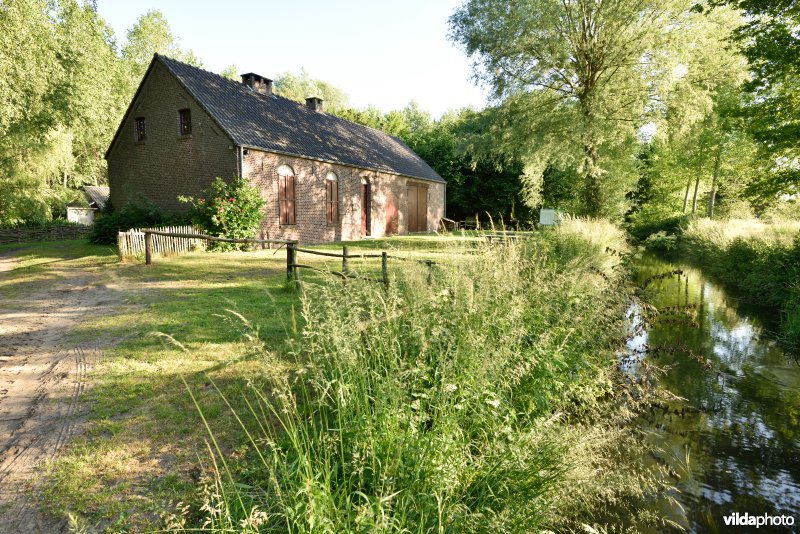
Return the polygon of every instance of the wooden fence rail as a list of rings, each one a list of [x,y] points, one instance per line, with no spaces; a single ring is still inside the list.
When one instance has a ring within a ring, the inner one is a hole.
[[[349,278],[358,278],[382,282],[387,287],[389,286],[388,265],[389,258],[420,263],[427,265],[428,269],[427,283],[432,283],[432,269],[436,262],[427,259],[419,260],[394,256],[390,256],[385,250],[378,254],[351,254],[347,245],[342,246],[342,253],[336,253],[300,248],[297,241],[291,240],[265,239],[236,239],[216,237],[195,232],[177,231],[166,231],[162,229],[142,229],[145,257],[145,264],[152,265],[153,251],[157,251],[154,236],[197,241],[212,241],[234,243],[275,244],[286,247],[287,254],[286,261],[287,281],[294,281],[297,287],[301,287],[300,269],[305,268],[340,276],[345,280]],[[370,259],[381,258],[381,278],[373,278],[354,275],[349,269],[349,259]],[[299,252],[315,255],[342,259],[342,271],[338,272],[298,263],[297,257]]]

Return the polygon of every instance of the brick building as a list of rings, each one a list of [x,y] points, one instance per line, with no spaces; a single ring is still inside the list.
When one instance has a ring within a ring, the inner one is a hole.
[[[160,55],[155,55],[107,152],[111,204],[118,208],[141,194],[161,208],[175,213],[188,207],[177,200],[178,195],[194,196],[209,185],[215,177],[228,178],[241,175],[258,188],[267,204],[259,235],[311,243],[434,230],[445,213],[446,184],[443,179],[402,141],[388,134],[324,113],[322,100],[310,97],[304,105],[272,94],[272,81],[252,73],[242,75],[242,84]]]

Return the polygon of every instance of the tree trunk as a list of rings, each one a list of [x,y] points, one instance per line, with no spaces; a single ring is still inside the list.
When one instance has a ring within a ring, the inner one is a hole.
[[[709,218],[713,218],[714,214],[715,202],[717,183],[719,173],[719,169],[721,161],[721,157],[722,147],[720,146],[717,151],[715,158],[714,168],[712,176],[712,186],[710,194],[709,202],[708,213]]]
[[[700,174],[698,173],[696,176],[693,196],[692,213],[693,215],[696,214],[698,189],[699,189]]]
[[[683,205],[682,213],[686,213],[688,204],[688,198],[691,185],[691,178],[688,179],[686,188]]]
[[[599,167],[599,156],[596,145],[589,138],[584,145],[584,189],[583,193],[585,206],[587,214],[594,217],[600,216],[602,212],[602,205],[600,185],[600,179],[601,171]]]

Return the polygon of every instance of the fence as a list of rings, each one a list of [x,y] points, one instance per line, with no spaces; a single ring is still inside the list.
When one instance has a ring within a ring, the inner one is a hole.
[[[378,254],[350,253],[347,245],[342,246],[342,253],[336,253],[300,248],[297,241],[289,240],[261,239],[235,239],[223,238],[196,233],[176,231],[165,231],[161,229],[144,229],[140,231],[143,235],[145,262],[149,266],[152,262],[153,254],[156,250],[156,238],[169,238],[175,240],[215,241],[232,243],[275,244],[286,247],[287,255],[287,281],[294,281],[297,288],[301,287],[301,280],[300,269],[304,268],[339,276],[344,280],[351,278],[358,278],[380,282],[388,287],[389,283],[388,270],[388,258],[425,264],[428,268],[427,281],[429,285],[432,281],[432,272],[435,262],[427,259],[421,260],[392,256],[384,251]],[[373,278],[356,275],[350,271],[349,264],[349,259],[369,259],[372,258],[381,258],[381,278]],[[342,270],[339,272],[298,263],[298,252],[327,257],[342,258]]]
[[[56,225],[51,226],[0,229],[0,244],[47,240],[78,239],[87,237],[92,228],[86,226]]]
[[[119,232],[117,240],[120,260],[141,257],[146,255],[146,234],[150,233],[154,236],[151,243],[150,254],[173,255],[190,252],[205,247],[205,240],[194,237],[200,234],[195,227],[189,226],[172,226],[172,227],[133,229],[126,232]],[[180,234],[184,237],[174,237]]]

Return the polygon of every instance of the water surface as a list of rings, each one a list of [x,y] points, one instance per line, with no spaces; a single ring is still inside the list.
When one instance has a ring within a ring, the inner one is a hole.
[[[641,286],[648,281],[648,300],[659,309],[658,317],[651,322],[641,323],[648,312],[640,307],[632,308],[632,322],[645,328],[628,343],[630,353],[642,353],[646,362],[671,369],[659,379],[662,386],[687,401],[657,410],[646,424],[652,438],[664,449],[663,458],[680,477],[677,504],[666,501],[657,503],[660,512],[689,531],[700,532],[755,531],[753,527],[726,527],[723,517],[735,512],[757,515],[792,515],[795,527],[761,527],[758,531],[800,532],[800,367],[794,357],[781,349],[772,336],[779,320],[776,311],[748,306],[694,269],[646,255],[638,261],[637,280]],[[654,279],[650,277],[676,270],[683,273]]]

